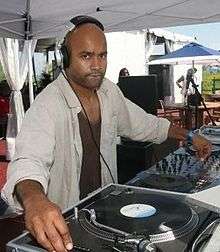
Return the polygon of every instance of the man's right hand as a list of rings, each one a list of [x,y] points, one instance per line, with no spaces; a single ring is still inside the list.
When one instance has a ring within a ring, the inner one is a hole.
[[[26,227],[35,238],[37,242],[49,251],[63,252],[72,249],[72,242],[71,237],[69,233],[68,227],[62,215],[62,213],[58,206],[51,202],[45,196],[32,199],[30,202],[26,202],[25,211],[25,221]]]
[[[18,183],[16,187],[15,193],[19,202],[23,205],[24,209],[25,218],[25,222],[27,230],[32,234],[39,244],[49,251],[63,252],[66,251],[71,250],[73,246],[71,237],[69,231],[68,227],[62,215],[60,208],[55,204],[50,201],[45,195],[41,186],[38,182],[30,180],[25,180]]]

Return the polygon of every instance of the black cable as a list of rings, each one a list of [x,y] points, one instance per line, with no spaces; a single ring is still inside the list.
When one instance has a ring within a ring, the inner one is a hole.
[[[104,163],[107,168],[110,175],[113,183],[116,183],[109,166],[108,165],[102,153],[101,152],[99,147],[95,139],[91,124],[88,117],[87,113],[84,106],[83,105],[78,95],[75,91],[73,88],[73,90],[74,92],[77,97],[84,112],[89,126],[92,139],[99,154],[99,155],[102,159]],[[71,85],[70,82],[63,71],[63,69],[61,69],[61,72],[64,77],[69,84]]]

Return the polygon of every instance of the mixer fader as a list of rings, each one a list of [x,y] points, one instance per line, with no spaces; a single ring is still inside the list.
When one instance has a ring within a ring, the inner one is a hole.
[[[154,188],[173,191],[191,193],[199,191],[205,189],[205,188],[214,186],[220,183],[220,151],[213,151],[211,156],[207,160],[203,161],[199,160],[195,155],[192,155],[193,151],[189,150],[189,152],[184,148],[180,148],[163,159],[147,170],[140,173],[134,178],[127,183],[130,185],[145,187]]]

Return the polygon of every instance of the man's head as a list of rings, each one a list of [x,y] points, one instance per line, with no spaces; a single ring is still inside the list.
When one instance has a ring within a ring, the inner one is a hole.
[[[103,30],[95,23],[86,22],[79,25],[75,27],[72,31],[68,33],[65,39],[65,45],[67,49],[68,53],[69,61],[69,66],[65,70],[68,76],[73,83],[84,87],[90,89],[95,89],[99,88],[101,84],[104,77],[107,65],[107,48],[106,39]]]
[[[195,67],[193,68],[188,69],[187,74],[187,75],[191,76],[198,71],[197,70]]]
[[[126,69],[128,68],[122,68],[119,73],[119,77],[129,76],[130,75],[128,70]]]

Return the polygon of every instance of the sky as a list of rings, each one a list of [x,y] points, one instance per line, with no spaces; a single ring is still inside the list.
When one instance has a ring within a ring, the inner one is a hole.
[[[207,47],[209,47],[216,50],[220,50],[220,23],[212,23],[208,24],[192,25],[175,27],[164,28],[167,30],[189,36],[194,37],[196,37],[198,42],[199,43]]]

